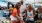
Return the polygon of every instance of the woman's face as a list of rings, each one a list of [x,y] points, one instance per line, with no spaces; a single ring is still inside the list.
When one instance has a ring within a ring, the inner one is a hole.
[[[28,8],[28,9],[32,9],[31,5],[29,3]]]
[[[18,4],[18,8],[20,8],[20,4]]]

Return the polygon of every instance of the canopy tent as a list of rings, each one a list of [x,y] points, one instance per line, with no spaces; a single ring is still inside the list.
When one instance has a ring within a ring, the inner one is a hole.
[[[21,0],[0,0],[0,6],[7,6],[8,2],[13,2],[11,3],[15,4]],[[3,5],[3,3],[4,3],[4,4]]]
[[[6,6],[7,8],[7,3],[3,2],[0,2],[0,6]]]
[[[7,5],[7,2],[12,2],[13,4],[15,4],[21,0],[0,0],[0,4],[1,6],[6,6]],[[28,3],[38,3],[38,4],[40,3],[42,4],[42,0],[23,0],[25,2],[25,4],[28,4]],[[3,2],[3,3],[2,3]],[[39,3],[38,2],[39,2]],[[2,3],[2,4],[1,3]],[[4,4],[3,4],[4,3]]]

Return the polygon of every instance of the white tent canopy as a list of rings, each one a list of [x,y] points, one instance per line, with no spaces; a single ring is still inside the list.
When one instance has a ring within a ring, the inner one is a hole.
[[[38,2],[42,2],[42,0],[24,0],[25,4],[28,3],[33,3]],[[16,3],[20,1],[21,0],[4,0],[7,2],[12,2],[16,4]],[[7,3],[1,2],[0,1],[0,5],[3,6],[7,6]],[[3,5],[3,3],[4,3],[4,4]]]
[[[5,0],[8,2],[19,2],[21,0]]]
[[[27,3],[34,3],[34,0],[26,0]]]
[[[3,2],[0,2],[0,6],[6,6],[7,8],[7,3]]]

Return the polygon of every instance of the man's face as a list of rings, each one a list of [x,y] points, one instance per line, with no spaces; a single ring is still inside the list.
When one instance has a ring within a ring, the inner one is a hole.
[[[23,4],[23,1],[20,3]]]

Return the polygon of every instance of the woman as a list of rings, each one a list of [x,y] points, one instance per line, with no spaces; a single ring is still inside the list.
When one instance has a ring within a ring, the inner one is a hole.
[[[18,3],[14,8],[12,12],[12,15],[10,16],[12,23],[16,23],[19,22],[17,21],[21,19],[19,18],[20,16],[20,3]],[[13,4],[13,6],[14,6],[14,5]]]
[[[18,21],[19,19],[20,23],[24,23],[23,18],[23,17],[20,12],[21,11],[20,8],[20,4],[19,2],[16,6],[17,8],[18,18],[19,16]]]
[[[12,5],[13,9],[11,16],[10,15],[11,21],[12,23],[16,23],[17,19],[16,17],[17,11],[16,7],[13,6],[15,5]]]
[[[19,21],[16,23],[20,23],[20,7],[20,3],[17,3],[15,7],[17,8],[17,12],[18,16],[17,17],[19,18],[17,18]]]
[[[26,23],[30,23],[28,22],[33,23],[34,23],[35,11],[32,5],[30,4],[28,4],[28,7],[25,13],[27,14],[24,15],[28,15],[26,17]]]
[[[40,21],[42,18],[42,9],[40,5],[38,8],[38,17]]]

